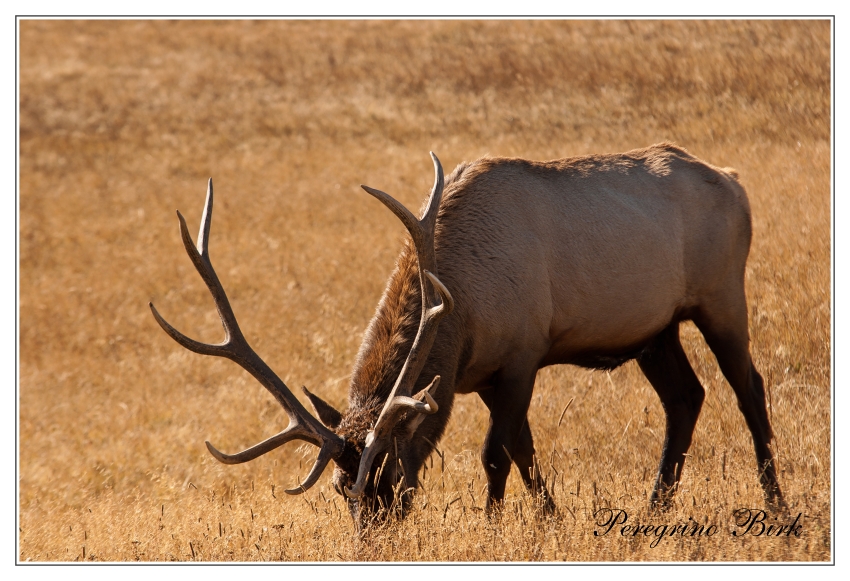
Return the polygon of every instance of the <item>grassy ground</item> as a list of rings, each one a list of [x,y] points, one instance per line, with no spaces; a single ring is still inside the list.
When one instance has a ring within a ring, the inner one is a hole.
[[[830,424],[830,24],[825,21],[345,22],[25,21],[20,24],[20,315],[19,559],[23,561],[130,560],[466,561],[829,560],[831,555]],[[222,334],[211,300],[180,246],[175,208],[197,228],[207,176],[215,179],[218,202],[210,252],[248,340],[292,388],[303,384],[344,409],[349,369],[401,244],[403,227],[357,187],[371,183],[417,209],[433,180],[428,150],[438,153],[446,170],[487,153],[541,159],[632,149],[663,140],[673,140],[706,161],[738,169],[753,206],[754,238],[747,275],[753,357],[768,386],[781,484],[803,531],[799,538],[732,537],[734,509],[763,506],[750,437],[731,390],[694,326],[685,325],[686,350],[708,393],[674,509],[662,517],[647,515],[647,500],[661,448],[664,420],[658,398],[633,362],[609,374],[561,366],[540,371],[529,418],[560,516],[542,520],[514,472],[502,520],[490,521],[482,514],[484,475],[477,457],[488,419],[477,396],[459,396],[446,436],[430,459],[411,516],[354,540],[350,519],[326,476],[308,493],[295,499],[282,493],[312,463],[313,450],[292,445],[244,466],[222,466],[205,452],[205,439],[230,452],[284,428],[287,417],[264,390],[233,363],[197,356],[177,346],[158,328],[146,305],[152,299],[170,322],[191,336],[215,342]],[[661,539],[595,536],[594,512],[607,506],[628,510],[630,524],[714,524],[719,532],[710,537]]]

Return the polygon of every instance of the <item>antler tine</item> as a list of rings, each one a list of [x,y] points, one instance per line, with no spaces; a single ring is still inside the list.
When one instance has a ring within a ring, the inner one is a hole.
[[[231,465],[244,463],[255,459],[299,437],[296,430],[292,430],[294,426],[290,425],[287,429],[241,452],[232,455],[224,453],[216,449],[209,441],[204,441],[208,450],[216,459],[222,463]]]
[[[437,215],[444,187],[444,176],[442,167],[436,155],[430,152],[435,168],[435,181],[430,193],[426,208],[421,219],[417,219],[407,208],[387,193],[365,185],[361,185],[362,189],[379,200],[401,220],[410,234],[414,242],[421,268],[435,269],[436,265],[431,263],[427,249],[433,256],[433,238]],[[425,264],[421,263],[424,258]]]
[[[208,245],[210,230],[213,205],[213,184],[211,176],[208,180],[208,184],[205,204],[200,226],[199,230],[197,248],[198,252],[203,256],[208,256]]]
[[[392,417],[410,410],[429,415],[436,413],[439,407],[432,395],[436,390],[440,382],[440,376],[437,374],[428,386],[413,397],[398,395],[393,397],[389,402],[387,409],[386,416]],[[386,422],[391,428],[395,422]],[[378,432],[376,427],[375,433],[377,436]]]
[[[291,489],[285,489],[285,492],[290,495],[297,495],[302,493],[314,485],[332,459],[336,457],[334,450],[329,446],[325,444],[320,450],[317,458],[311,470],[308,474],[306,479],[298,487]]]
[[[231,455],[220,452],[208,441],[204,442],[211,455],[224,464],[238,464],[248,462],[293,440],[300,436],[290,426],[282,432],[254,446],[236,454]],[[295,495],[300,494],[310,488],[318,479],[334,456],[334,447],[326,443],[320,450],[318,457],[306,479],[297,487],[285,490],[286,494]]]
[[[434,319],[438,320],[453,311],[454,307],[454,301],[452,296],[448,290],[434,274],[427,270],[423,271],[431,282],[441,299],[441,303],[431,308],[426,315],[430,319]]]
[[[436,222],[437,213],[439,209],[439,205],[444,187],[444,176],[442,167],[439,160],[434,152],[429,152],[434,164],[435,172],[435,181],[430,194],[426,209],[421,220],[424,223],[429,224],[432,229]]]
[[[211,293],[225,332],[225,340],[218,344],[205,344],[185,336],[164,320],[151,303],[149,305],[156,320],[166,333],[182,346],[196,353],[224,357],[237,363],[257,379],[271,393],[284,409],[290,420],[290,425],[282,432],[240,453],[232,455],[222,454],[207,441],[209,452],[221,462],[229,464],[246,462],[270,451],[294,439],[307,441],[320,447],[319,456],[307,479],[294,493],[302,492],[315,482],[330,459],[340,457],[344,444],[342,438],[324,426],[309,413],[283,382],[256,353],[250,346],[242,333],[223,288],[210,262],[208,248],[213,202],[213,185],[209,179],[206,200],[199,232],[197,246],[192,242],[184,217],[178,212],[181,236],[188,255]]]
[[[362,189],[380,201],[400,219],[413,238],[415,243],[422,239],[422,227],[419,220],[404,206],[392,197],[384,192],[380,190],[361,184]]]

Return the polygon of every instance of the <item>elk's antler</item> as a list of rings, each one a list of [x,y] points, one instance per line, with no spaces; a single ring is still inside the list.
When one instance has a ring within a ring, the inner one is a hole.
[[[288,414],[290,424],[284,431],[248,449],[233,455],[224,454],[216,449],[207,440],[206,445],[212,455],[221,462],[228,464],[243,463],[254,459],[294,439],[300,439],[314,444],[320,448],[317,460],[304,482],[294,489],[285,490],[289,494],[300,494],[312,486],[318,479],[330,460],[338,458],[343,450],[344,442],[341,437],[329,430],[310,414],[282,381],[252,349],[243,335],[221,284],[210,262],[208,246],[213,203],[213,183],[209,179],[206,201],[199,232],[197,247],[193,244],[184,217],[177,211],[183,243],[190,258],[212,295],[226,334],[224,341],[219,344],[207,344],[196,341],[180,333],[160,316],[153,304],[148,303],[158,323],[169,336],[182,346],[196,353],[228,358],[241,366],[267,388]]]
[[[454,303],[450,293],[433,273],[437,272],[434,240],[437,215],[444,186],[443,170],[437,156],[430,152],[435,168],[435,180],[423,218],[418,220],[406,207],[384,192],[365,186],[360,186],[367,192],[382,202],[402,221],[410,234],[417,254],[422,302],[420,325],[411,350],[372,431],[367,434],[366,445],[360,460],[357,478],[353,488],[344,490],[349,497],[356,498],[362,495],[373,463],[378,455],[388,449],[393,429],[403,414],[410,410],[425,414],[432,414],[438,412],[438,406],[431,395],[439,385],[440,377],[436,376],[430,385],[412,397],[413,386],[419,377],[435,339],[439,321],[453,310]],[[429,289],[428,280],[435,291]]]

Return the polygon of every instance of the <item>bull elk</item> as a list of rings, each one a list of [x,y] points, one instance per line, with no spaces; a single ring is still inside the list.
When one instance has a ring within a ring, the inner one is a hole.
[[[313,417],[247,343],[210,261],[208,247],[213,200],[211,179],[196,247],[178,211],[183,244],[214,298],[227,336],[221,345],[196,342],[171,327],[150,304],[156,322],[179,344],[197,353],[230,358],[251,373],[281,404],[291,420],[286,430],[242,452],[230,456],[205,443],[213,457],[226,464],[246,462],[297,438],[318,446],[318,458],[306,478],[288,494],[298,494],[313,486],[332,459],[336,465],[332,481],[337,492],[345,496],[357,524],[370,498],[387,508],[399,492],[417,488],[419,471],[444,432],[456,394],[477,393],[491,413],[481,458],[488,483],[488,512],[502,502],[512,461],[529,489],[540,491],[547,509],[555,508],[538,469],[527,413],[538,369],[558,363],[610,370],[634,358],[660,398],[667,419],[663,450],[651,502],[664,507],[678,484],[705,393],[686,356],[679,339],[679,322],[692,319],[701,331],[735,393],[754,442],[760,480],[768,503],[783,505],[769,442],[772,438],[762,379],[750,359],[744,273],[752,234],[749,202],[734,170],[714,167],[666,142],[631,152],[541,162],[503,158],[485,158],[459,165],[446,179],[434,153],[435,181],[420,220],[385,192],[362,186],[401,219],[409,234],[359,351],[350,380],[347,412],[341,413],[303,387],[319,418]]]

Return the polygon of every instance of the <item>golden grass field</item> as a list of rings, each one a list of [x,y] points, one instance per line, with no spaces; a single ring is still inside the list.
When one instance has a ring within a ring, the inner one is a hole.
[[[38,21],[20,21],[20,208],[19,561],[823,561],[832,559],[830,345],[830,21]],[[174,210],[180,209],[196,232],[208,176],[215,178],[217,200],[210,253],[248,340],[299,397],[302,384],[344,410],[349,369],[403,241],[404,228],[392,214],[358,188],[361,183],[377,186],[417,210],[434,180],[428,150],[437,152],[446,170],[486,154],[544,159],[633,149],[669,139],[715,165],[736,167],[752,203],[754,235],[746,279],[754,360],[768,387],[780,481],[793,514],[802,513],[800,538],[732,537],[732,510],[764,506],[751,438],[731,390],[694,325],[684,325],[685,348],[708,393],[672,511],[650,516],[648,499],[661,449],[665,419],[658,398],[633,361],[610,373],[563,366],[540,370],[529,416],[540,459],[561,514],[543,519],[514,471],[501,521],[484,516],[484,473],[477,456],[488,424],[484,406],[475,395],[459,396],[445,437],[428,463],[409,518],[373,529],[359,542],[341,498],[333,492],[328,473],[303,497],[283,494],[313,463],[314,447],[292,444],[246,465],[223,466],[206,453],[205,438],[226,451],[241,449],[285,428],[287,416],[264,389],[232,362],[191,354],[166,337],[150,314],[150,299],[173,325],[195,338],[216,342],[223,334],[212,301],[181,247]],[[710,538],[661,539],[595,536],[594,511],[606,507],[624,508],[634,523],[713,523],[719,532]]]

